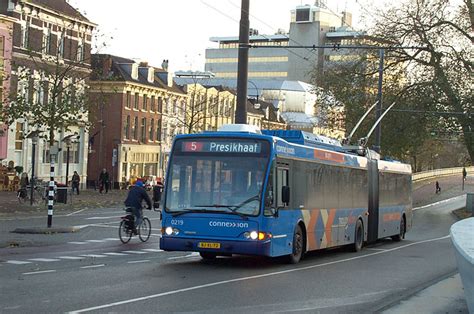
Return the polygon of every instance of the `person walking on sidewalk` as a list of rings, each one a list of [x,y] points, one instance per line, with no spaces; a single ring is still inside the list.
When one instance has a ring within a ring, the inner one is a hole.
[[[436,181],[435,184],[435,189],[436,189],[435,193],[437,194],[441,193],[441,189],[440,185],[438,181]]]
[[[465,167],[464,166],[462,171],[463,179],[465,181],[467,176],[467,172]]]
[[[101,194],[105,187],[105,193],[108,193],[109,185],[109,175],[106,169],[104,168],[100,174],[99,177],[99,191]]]
[[[144,188],[144,183],[139,179],[135,184],[129,191],[126,199],[124,203],[127,208],[131,208],[133,213],[135,217],[135,228],[134,232],[136,233],[136,227],[139,226],[142,221],[143,214],[142,213],[142,203],[144,200],[147,204],[147,209],[151,209],[152,205],[151,200],[148,194]]]
[[[78,171],[74,171],[74,173],[72,177],[72,191],[73,193],[75,189],[77,191],[77,195],[79,195],[79,189],[80,177],[77,172]]]

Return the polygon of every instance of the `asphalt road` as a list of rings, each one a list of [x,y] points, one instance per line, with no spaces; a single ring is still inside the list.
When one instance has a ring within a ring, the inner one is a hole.
[[[245,311],[254,312],[368,312],[379,311],[457,271],[448,229],[455,220],[448,202],[435,207],[418,209],[415,213],[413,228],[404,241],[398,243],[386,240],[365,248],[362,252],[352,253],[342,249],[329,250],[310,254],[298,265],[287,265],[274,260],[248,257],[220,258],[211,263],[204,262],[194,253],[169,253],[160,251],[158,247],[159,229],[156,213],[147,212],[152,219],[153,235],[149,242],[143,244],[136,238],[126,245],[119,243],[117,235],[118,217],[123,213],[115,210],[87,211],[55,218],[55,223],[84,227],[79,233],[59,235],[37,235],[35,241],[41,243],[56,239],[50,245],[0,249],[0,313],[113,312],[139,312],[146,313],[169,312],[240,313]],[[25,221],[25,225],[43,224],[44,217]]]

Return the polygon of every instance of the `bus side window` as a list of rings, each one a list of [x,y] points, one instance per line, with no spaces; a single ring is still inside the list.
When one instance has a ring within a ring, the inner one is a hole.
[[[286,204],[283,201],[282,197],[282,193],[283,187],[288,187],[289,185],[288,178],[289,180],[289,170],[285,168],[277,168],[277,187],[276,191],[277,195],[277,207],[285,207]]]

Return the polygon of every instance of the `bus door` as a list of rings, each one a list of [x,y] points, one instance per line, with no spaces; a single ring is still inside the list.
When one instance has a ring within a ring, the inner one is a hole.
[[[378,168],[378,164],[377,160],[368,159],[368,195],[368,213],[367,240],[369,243],[374,242],[378,239],[379,213],[379,183]]]
[[[291,213],[294,211],[289,210],[289,203],[283,202],[282,194],[284,190],[290,188],[290,169],[288,164],[278,163],[275,167],[275,163],[274,163],[271,170],[265,197],[265,207],[264,216],[268,218],[268,224],[269,230],[272,234],[272,256],[278,256],[291,253],[291,248],[287,245],[292,241],[294,225],[292,227],[292,219],[290,219]]]

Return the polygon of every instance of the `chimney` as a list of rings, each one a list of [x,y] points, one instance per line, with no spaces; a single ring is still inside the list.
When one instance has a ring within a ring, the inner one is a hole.
[[[161,66],[164,71],[168,71],[168,67],[169,61],[170,60],[164,59]]]

